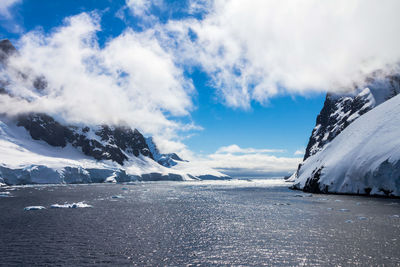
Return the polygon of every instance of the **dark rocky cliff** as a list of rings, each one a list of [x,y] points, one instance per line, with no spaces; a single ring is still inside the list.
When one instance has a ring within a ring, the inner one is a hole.
[[[64,147],[69,144],[76,148],[80,148],[84,154],[92,157],[98,160],[111,160],[123,165],[124,161],[127,160],[129,155],[137,156],[142,155],[154,159],[146,143],[144,136],[137,130],[133,130],[128,127],[103,125],[95,127],[90,127],[64,126],[48,115],[35,113],[33,114],[19,115],[17,125],[22,126],[28,131],[33,139],[38,140],[42,140],[52,146]]]

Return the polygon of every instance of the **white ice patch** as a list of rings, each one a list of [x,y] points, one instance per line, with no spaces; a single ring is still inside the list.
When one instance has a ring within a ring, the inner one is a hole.
[[[94,206],[87,204],[83,202],[77,202],[79,203],[75,203],[69,204],[70,203],[60,204],[55,204],[51,205],[51,208],[90,208]]]
[[[41,206],[27,206],[29,207],[25,207],[24,210],[26,211],[35,210],[39,210],[46,209],[45,207]]]
[[[11,197],[11,196],[10,192],[0,192],[0,197]]]

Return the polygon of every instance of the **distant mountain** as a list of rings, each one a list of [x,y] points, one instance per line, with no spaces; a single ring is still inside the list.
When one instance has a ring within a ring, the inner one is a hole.
[[[290,179],[294,184],[294,188],[310,192],[372,194],[377,195],[400,196],[400,158],[398,154],[400,141],[400,104],[400,80],[399,76],[388,76],[384,78],[368,79],[369,84],[363,88],[357,88],[353,94],[339,95],[328,94],[323,107],[318,117],[307,147],[303,162],[299,166],[298,170]]]
[[[149,148],[154,160],[158,162],[160,164],[166,167],[170,167],[174,166],[178,164],[178,162],[182,162],[185,161],[181,159],[176,153],[162,154],[159,151],[159,150],[154,142],[152,137],[149,137],[145,139],[148,147]]]

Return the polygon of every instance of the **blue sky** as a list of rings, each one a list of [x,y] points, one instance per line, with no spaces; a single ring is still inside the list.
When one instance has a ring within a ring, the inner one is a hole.
[[[379,50],[373,50],[378,41],[389,41],[379,28],[365,33],[362,29],[369,26],[368,17],[384,18],[382,28],[390,26],[392,13],[376,12],[376,0],[364,5],[359,1],[318,4],[314,1],[295,5],[289,2],[257,1],[250,3],[238,0],[220,1],[189,0],[185,1],[111,0],[6,0],[0,7],[0,38],[9,38],[41,73],[54,77],[54,88],[69,88],[81,86],[81,94],[87,93],[76,106],[70,104],[76,92],[65,90],[65,104],[58,98],[48,104],[52,92],[46,97],[48,108],[44,110],[66,121],[99,123],[103,119],[107,122],[123,121],[149,135],[155,136],[161,149],[166,152],[177,151],[192,160],[232,162],[231,170],[238,164],[240,169],[258,169],[261,174],[289,173],[296,168],[323,103],[327,91],[342,91],[365,77],[366,73],[390,64],[387,59],[380,60]],[[69,59],[76,55],[86,73],[74,73],[77,81],[72,85],[69,77],[73,77],[74,61]],[[47,55],[59,55],[60,63],[51,62],[58,72],[48,71],[49,62],[43,59]],[[110,82],[110,87],[84,92],[87,87],[97,87],[104,78]],[[252,161],[256,156],[259,165],[247,167],[242,161]],[[359,46],[371,38],[379,39],[368,45]],[[354,33],[358,39],[349,39],[349,45],[343,45]],[[348,26],[352,20],[366,22]],[[106,103],[115,95],[115,105]],[[377,59],[369,64],[365,56]],[[283,166],[277,168],[270,167],[278,162]],[[113,115],[99,113],[107,109]],[[332,36],[320,38],[329,31]],[[86,115],[97,111],[98,116]],[[211,166],[223,169],[218,163]],[[391,46],[386,51],[396,51]],[[91,106],[85,111],[81,106]],[[80,112],[73,113],[72,108]]]

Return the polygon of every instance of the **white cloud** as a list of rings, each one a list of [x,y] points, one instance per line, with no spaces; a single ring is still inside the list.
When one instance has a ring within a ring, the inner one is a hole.
[[[163,0],[126,0],[125,5],[126,6],[122,8],[122,11],[126,9],[128,9],[132,15],[136,17],[141,19],[141,26],[151,27],[159,21],[157,17],[152,14],[151,11],[152,7],[162,7],[164,3]],[[117,16],[125,20],[125,18],[123,14],[121,11],[117,12]]]
[[[245,154],[264,153],[268,153],[285,152],[285,150],[279,149],[264,149],[246,148],[242,148],[235,144],[232,144],[232,145],[221,147],[216,151],[216,154],[230,153],[232,154],[236,153]]]
[[[153,1],[147,0],[126,0],[126,3],[127,7],[131,9],[131,12],[137,16],[143,16],[148,14],[150,8],[152,3],[151,2]]]
[[[138,33],[128,30],[116,38],[111,40],[101,49],[97,43],[96,32],[100,30],[99,17],[95,14],[83,13],[79,15],[67,18],[64,26],[55,29],[50,34],[34,31],[24,35],[18,43],[20,56],[13,58],[7,72],[1,72],[2,77],[9,80],[8,90],[17,97],[11,99],[5,95],[0,95],[0,113],[16,114],[28,111],[45,112],[69,123],[83,123],[98,124],[103,123],[116,124],[123,123],[136,128],[147,134],[155,135],[162,139],[172,140],[177,139],[179,130],[197,129],[193,123],[183,125],[169,116],[187,116],[193,108],[191,97],[195,91],[191,81],[185,78],[182,70],[175,65],[173,57],[164,50],[149,32]],[[46,77],[49,86],[40,92],[32,87],[32,81],[39,75]],[[19,69],[26,73],[28,78],[22,78]]]
[[[303,149],[301,150],[296,150],[294,153],[294,155],[304,155],[305,154],[305,150]]]
[[[174,52],[183,62],[201,66],[212,78],[213,85],[224,103],[232,107],[249,108],[252,100],[265,104],[269,98],[284,93],[303,94],[315,91],[340,91],[352,87],[354,83],[363,82],[366,76],[375,70],[393,71],[400,59],[400,34],[400,17],[397,12],[400,8],[400,1],[394,0],[377,1],[379,0],[294,1],[290,0],[270,1],[216,0],[204,20],[191,19],[182,21],[170,21],[168,25],[158,28],[162,32],[166,32],[163,43],[173,47]],[[189,38],[189,32],[195,33],[196,37]],[[170,40],[172,35],[176,45]]]
[[[0,6],[0,15],[4,16],[5,18],[10,19],[12,17],[10,9],[17,4],[21,2],[21,0],[2,0]]]
[[[279,157],[266,154],[272,152],[280,152],[284,150],[259,149],[249,148],[243,149],[236,145],[231,145],[231,146],[219,148],[215,153],[202,158],[201,163],[229,175],[239,177],[251,177],[257,176],[261,177],[276,176],[281,176],[286,175],[295,171],[298,165],[302,160],[301,158]]]

